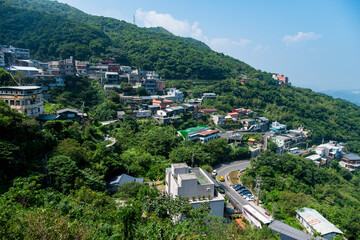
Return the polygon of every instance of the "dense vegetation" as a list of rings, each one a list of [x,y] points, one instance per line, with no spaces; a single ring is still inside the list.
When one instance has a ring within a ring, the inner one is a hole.
[[[217,94],[217,99],[207,99],[202,103],[202,108],[216,108],[222,113],[230,113],[232,109],[241,107],[250,108],[256,113],[255,116],[264,116],[272,121],[276,120],[287,125],[288,129],[296,128],[302,126],[312,131],[312,139],[316,142],[321,142],[322,139],[326,140],[349,141],[357,140],[360,133],[360,109],[359,107],[344,100],[335,99],[324,94],[314,92],[309,89],[294,87],[290,85],[276,86],[273,81],[267,78],[266,80],[251,80],[242,85],[239,80],[230,79],[208,83],[196,81],[169,81],[167,86],[177,87],[189,93],[189,98],[200,98],[204,92],[213,92]]]
[[[112,196],[83,187],[68,194],[61,193],[52,188],[46,187],[44,175],[34,175],[26,178],[18,178],[8,192],[0,196],[0,234],[3,239],[155,239],[252,239],[280,239],[271,233],[269,229],[258,230],[249,228],[244,230],[232,223],[224,223],[223,219],[210,217],[207,204],[197,208],[192,208],[187,199],[176,199],[160,194],[158,190],[142,184],[133,184],[129,187],[124,185],[118,195]],[[173,221],[180,213],[183,217],[183,222]]]
[[[172,162],[185,162],[196,165],[205,164],[204,169],[211,171],[211,165],[227,160],[228,156],[239,157],[248,157],[248,152],[241,148],[232,148],[220,139],[207,144],[187,144],[174,134],[175,129],[171,126],[165,127],[152,122],[139,122],[129,117],[115,124],[103,126],[89,123],[82,126],[72,121],[49,121],[42,126],[35,120],[20,114],[13,110],[4,102],[0,102],[0,141],[1,177],[0,216],[0,235],[5,239],[103,239],[107,238],[126,239],[232,239],[240,237],[247,239],[277,239],[267,229],[260,231],[248,229],[242,230],[230,223],[223,223],[224,219],[210,219],[207,205],[193,210],[186,199],[173,200],[159,193],[156,189],[141,185],[120,188],[120,194],[112,196],[107,194],[105,182],[114,176],[123,173],[146,178],[148,180],[160,180],[164,178],[165,168]],[[103,138],[104,132],[113,136],[118,140],[113,147],[107,148]],[[179,223],[171,220],[181,212],[185,220]]]
[[[316,209],[326,218],[331,222],[344,231],[345,235],[348,239],[359,239],[360,233],[360,175],[351,173],[345,169],[340,167],[336,160],[332,162],[328,168],[317,168],[315,164],[310,160],[289,154],[281,156],[266,152],[258,158],[251,161],[251,166],[242,177],[242,181],[248,186],[254,188],[256,175],[262,177],[261,194],[260,198],[264,202],[267,209],[272,210],[277,219],[282,220],[295,227],[302,229],[294,218],[295,214],[295,210],[304,207],[308,207]]]
[[[263,73],[238,60],[213,51],[204,44],[193,39],[177,37],[162,30],[141,28],[129,23],[114,19],[89,15],[67,5],[52,1],[44,0],[0,0],[0,14],[5,16],[0,23],[0,43],[5,43],[20,47],[29,48],[33,57],[42,60],[51,60],[73,56],[79,60],[89,60],[96,61],[103,57],[115,57],[120,64],[136,67],[147,70],[156,70],[163,78],[178,79],[198,78],[203,79],[223,79],[230,76],[236,77],[241,72],[255,78],[262,78]]]

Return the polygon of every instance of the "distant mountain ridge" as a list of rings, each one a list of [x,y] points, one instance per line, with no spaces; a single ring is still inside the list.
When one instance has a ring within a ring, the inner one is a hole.
[[[321,93],[324,93],[335,98],[338,98],[346,100],[359,106],[360,106],[360,90],[324,90],[326,91],[321,91]]]
[[[224,79],[230,77],[237,77],[240,73],[245,74],[254,79],[271,79],[270,74],[255,69],[241,61],[211,50],[207,45],[194,39],[175,36],[163,28],[141,28],[129,23],[111,18],[90,15],[68,5],[48,0],[0,0],[0,10],[1,16],[5,16],[0,23],[0,43],[9,44],[30,49],[33,58],[46,61],[50,60],[67,58],[71,56],[79,60],[89,60],[95,62],[104,57],[115,57],[120,64],[127,65],[146,70],[156,70],[163,78],[172,79],[187,79],[191,76],[201,79]]]

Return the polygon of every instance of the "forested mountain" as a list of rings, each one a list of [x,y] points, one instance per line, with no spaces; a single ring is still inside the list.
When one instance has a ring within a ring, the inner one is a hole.
[[[0,12],[3,17],[0,23],[0,43],[11,44],[15,46],[29,48],[33,57],[42,60],[49,60],[73,56],[79,60],[90,60],[95,61],[106,56],[115,57],[119,63],[147,70],[156,70],[162,77],[170,79],[187,79],[192,76],[202,79],[223,79],[231,76],[235,77],[240,73],[244,73],[252,77],[263,78],[261,72],[238,60],[213,51],[206,45],[193,39],[177,37],[159,28],[147,29],[138,27],[129,23],[110,18],[89,15],[65,4],[46,0],[0,0]]]

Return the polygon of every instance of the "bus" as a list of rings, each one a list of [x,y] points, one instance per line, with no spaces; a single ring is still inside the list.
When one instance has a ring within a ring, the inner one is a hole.
[[[264,213],[258,209],[255,208],[261,208],[257,206],[245,205],[242,207],[242,211],[243,217],[244,217],[253,225],[260,229],[265,225],[269,225],[272,221],[273,219],[265,214],[265,211],[263,211]]]

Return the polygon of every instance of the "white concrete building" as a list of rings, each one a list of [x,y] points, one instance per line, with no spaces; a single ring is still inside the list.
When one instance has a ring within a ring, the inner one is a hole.
[[[174,102],[183,102],[183,97],[184,99],[183,93],[179,90],[175,88],[172,88],[168,90],[167,94],[168,95],[164,97],[167,99],[171,99]]]
[[[44,110],[43,109],[42,88],[39,86],[16,86],[14,87],[0,87],[0,100],[2,100],[9,104],[12,109],[16,110],[21,113],[25,113],[33,117],[43,114]]]
[[[317,154],[323,157],[328,157],[332,159],[334,158],[338,158],[338,159],[342,157],[342,153],[344,152],[345,148],[344,144],[343,143],[339,143],[336,141],[329,141],[328,143],[322,144],[318,146],[314,149]]]
[[[225,116],[223,115],[211,115],[210,117],[213,121],[215,125],[221,125],[225,124]],[[231,120],[232,122],[232,119]]]
[[[184,163],[179,163],[177,164],[172,164],[170,168],[166,169],[166,184],[165,189],[166,193],[174,197],[175,198],[177,196],[188,197],[190,202],[194,207],[198,207],[201,203],[208,202],[210,206],[212,212],[212,216],[218,216],[223,217],[224,211],[224,199],[222,195],[218,193],[215,189],[215,182],[205,171],[200,168],[191,168]]]
[[[312,235],[317,232],[320,233],[321,237],[325,238],[326,239],[332,239],[337,235],[343,235],[344,233],[334,225],[331,223],[326,219],[318,212],[316,210],[304,207],[304,208],[296,210],[296,217],[300,223],[300,224],[304,226],[308,232],[312,234]]]

